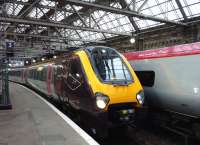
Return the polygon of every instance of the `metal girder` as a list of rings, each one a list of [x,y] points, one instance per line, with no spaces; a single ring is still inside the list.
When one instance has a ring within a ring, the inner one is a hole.
[[[148,15],[142,14],[136,12],[123,9],[116,8],[108,6],[106,6],[94,3],[88,2],[77,0],[64,0],[68,3],[80,6],[85,7],[93,8],[105,11],[114,13],[119,14],[120,14],[128,16],[135,17],[143,19],[147,19],[163,23],[177,25],[183,26],[187,26],[186,24],[181,22],[177,22],[173,21],[160,18],[156,18]]]
[[[132,17],[128,16],[129,20],[136,31],[139,31],[139,28],[135,22]],[[126,6],[128,6],[125,0],[120,0],[120,4],[122,7],[123,8],[128,8],[126,9],[131,10]]]
[[[98,28],[99,30],[100,28],[100,27],[98,23],[96,22],[95,18],[91,15],[92,20],[96,23],[95,24]],[[104,38],[105,40],[106,38],[106,37],[104,33],[102,33],[102,34]]]
[[[30,4],[31,5],[28,5],[24,6],[17,16],[17,18],[21,18],[24,17],[29,14],[34,7],[34,5],[38,3],[40,0],[34,0],[36,1],[32,0]],[[10,32],[14,31],[15,27],[9,28],[8,26],[8,29],[6,31]],[[13,26],[15,26],[15,24],[10,24]]]
[[[88,31],[104,33],[112,34],[117,35],[131,36],[131,34],[129,33],[117,32],[109,30],[98,29],[92,28],[83,27],[75,26],[69,26],[62,22],[51,22],[51,23],[48,21],[38,21],[36,18],[35,20],[33,19],[29,20],[31,19],[22,19],[18,18],[4,17],[0,17],[0,22],[5,22],[18,23],[22,24],[37,25],[48,27],[53,27],[69,29],[78,30]]]
[[[186,20],[188,19],[186,14],[182,6],[182,5],[179,0],[175,0],[177,4],[182,15],[185,21]]]
[[[79,19],[79,18],[76,13],[75,14],[73,10],[73,14],[70,15],[62,20],[61,22],[63,22],[67,25],[74,25],[72,23],[77,20]],[[84,16],[88,16],[93,12],[95,11],[94,7],[93,9],[89,9],[85,7],[84,7],[77,12],[81,15],[85,14],[84,15]],[[108,5],[108,1],[106,0],[96,0],[95,3],[105,4]],[[81,37],[79,33],[76,31],[75,31],[79,37]],[[115,1],[113,0],[108,0],[111,1]],[[102,34],[104,35],[103,32]],[[66,2],[65,0],[64,2]]]
[[[35,0],[34,2],[33,0],[33,4],[32,2],[27,8],[26,7],[24,11],[21,11],[17,17],[18,18],[24,17],[29,14],[32,9],[33,9],[35,5],[41,1],[42,0]]]
[[[49,17],[45,14],[47,13],[43,13],[45,12],[40,8],[40,9],[43,14],[43,16],[45,16],[48,21],[49,19]],[[55,28],[54,26],[56,32],[57,32],[60,37],[62,38],[62,36],[58,29],[59,28]],[[62,39],[65,44],[67,44],[67,43],[66,39]]]
[[[95,11],[97,10],[95,8],[91,8],[89,9],[88,7],[84,7],[78,11],[80,15],[81,13],[85,15],[84,16],[90,17],[88,16]],[[75,13],[71,15],[62,20],[64,22],[68,23],[69,25],[73,24],[71,23],[79,19]],[[96,3],[104,5],[108,5],[108,0],[101,0],[97,0],[93,3]],[[109,0],[110,1],[115,1],[113,0]]]
[[[74,7],[73,5],[70,5],[73,10],[77,15],[81,21],[84,26],[87,27],[87,25],[80,14],[79,13]]]
[[[87,25],[82,17],[79,13],[74,7],[73,5],[70,5],[73,10],[77,15],[81,21],[84,26],[87,27]],[[76,31],[75,31],[79,38],[81,38],[80,34]],[[85,44],[85,43],[84,42],[84,44]]]
[[[55,10],[60,11],[72,13],[75,12],[73,10],[69,10],[63,7],[62,9],[62,7],[58,8],[59,7],[54,7],[46,5],[42,5],[38,3],[36,3],[35,6],[37,8],[43,8],[53,10],[57,9]],[[32,4],[30,2],[26,2],[14,0],[6,0],[5,3],[13,3],[22,5],[26,6],[30,6]],[[79,13],[81,13],[80,11]]]
[[[62,38],[63,38],[63,37],[59,30],[57,29],[59,28],[55,28],[56,33]],[[65,44],[68,44],[69,38],[65,39],[62,39]]]
[[[137,12],[140,12],[141,10],[145,5],[148,1],[149,0],[145,0],[137,10]]]
[[[49,36],[39,35],[31,34],[17,33],[12,33],[0,32],[3,33],[6,35],[12,35],[19,36],[28,37],[32,37],[46,39],[56,39],[60,40],[75,41],[90,42],[95,43],[99,43],[103,44],[107,42],[105,41],[100,41],[85,39],[71,38],[67,37],[53,36]]]
[[[38,8],[42,11],[43,15],[40,19],[44,19],[49,20],[49,17],[56,13],[57,10],[64,7],[66,5],[65,1],[61,0],[58,0],[58,4],[55,4],[57,5],[53,8],[55,9],[49,9],[45,14],[41,7]],[[28,33],[32,30],[30,26],[29,28],[25,30],[25,33]]]
[[[134,12],[136,8],[136,0],[132,0],[133,10]]]

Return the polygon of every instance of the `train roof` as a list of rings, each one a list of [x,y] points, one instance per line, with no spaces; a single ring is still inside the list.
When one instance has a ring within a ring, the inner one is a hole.
[[[63,55],[60,55],[58,58],[54,59],[56,58],[49,59],[45,61],[42,61],[35,63],[34,64],[22,67],[11,68],[15,70],[19,69],[28,68],[26,67],[31,68],[47,64],[53,64],[58,61],[63,59],[67,58],[67,56],[71,55],[79,51],[83,51],[92,52],[93,50],[105,48],[106,49],[110,48],[109,49],[115,50],[115,49],[110,47],[104,46],[88,46],[88,47],[73,49],[69,51],[70,50],[65,51],[61,51],[63,52]]]
[[[200,54],[200,42],[196,42],[196,43],[185,44],[181,45],[177,45],[163,48],[157,49],[147,50],[143,51],[131,52],[124,53],[124,56],[129,60],[135,60],[150,59],[157,58],[168,57],[172,57],[188,55],[193,55]]]

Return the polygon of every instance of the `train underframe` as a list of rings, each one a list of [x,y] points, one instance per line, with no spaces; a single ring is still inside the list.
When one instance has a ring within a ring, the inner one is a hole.
[[[65,101],[65,109],[67,113],[72,119],[74,121],[79,125],[84,128],[87,132],[98,138],[105,138],[109,136],[109,132],[115,129],[117,129],[124,132],[120,132],[122,133],[126,132],[127,127],[132,124],[134,123],[136,114],[136,107],[135,109],[134,104],[129,103],[125,104],[119,104],[109,107],[108,111],[106,112],[101,111],[91,112],[87,110],[82,110],[80,109],[78,110],[71,106],[70,104],[66,105],[67,104]],[[62,106],[63,108],[63,104],[62,102]]]

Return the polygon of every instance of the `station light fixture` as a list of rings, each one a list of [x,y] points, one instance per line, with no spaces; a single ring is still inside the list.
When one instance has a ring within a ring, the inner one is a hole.
[[[45,61],[45,58],[40,59],[43,61]]]
[[[58,58],[56,57],[58,56],[53,56],[54,59]]]
[[[131,44],[135,43],[135,38],[133,37],[130,38],[130,42]]]
[[[131,44],[135,43],[135,39],[137,35],[138,34],[136,34],[133,32],[131,33],[132,35],[130,39],[130,42]]]
[[[37,61],[34,59],[31,61],[34,63]]]
[[[24,63],[28,64],[30,62],[27,61]]]

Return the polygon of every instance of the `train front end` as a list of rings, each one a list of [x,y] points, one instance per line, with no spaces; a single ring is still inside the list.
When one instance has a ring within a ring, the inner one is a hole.
[[[94,120],[89,123],[95,127],[95,124],[101,128],[105,127],[109,128],[126,125],[130,124],[134,121],[136,112],[138,108],[141,108],[144,102],[144,96],[143,89],[139,81],[132,68],[125,58],[115,50],[111,48],[103,47],[90,47],[82,51],[78,52],[79,57],[80,56],[85,72],[89,86],[92,96],[93,109],[90,112],[90,117],[92,116]]]

